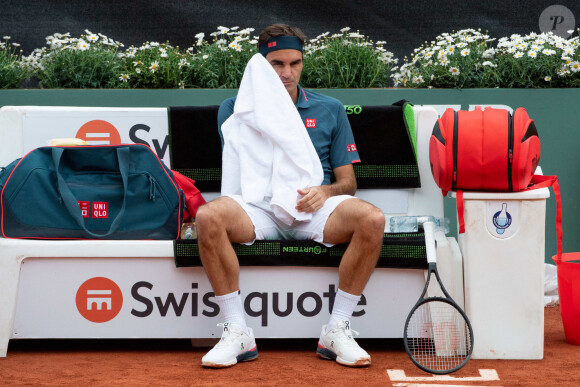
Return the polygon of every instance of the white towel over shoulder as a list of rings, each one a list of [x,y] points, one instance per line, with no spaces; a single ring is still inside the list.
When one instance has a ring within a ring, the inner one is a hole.
[[[241,195],[246,203],[260,203],[270,198],[270,205],[277,218],[289,225],[295,220],[306,221],[311,220],[311,214],[299,212],[295,209],[296,203],[300,196],[296,190],[319,185],[323,182],[323,173],[321,163],[300,116],[285,87],[272,67],[261,54],[255,54],[248,63],[241,82],[234,108],[234,112],[222,125],[224,144],[222,159],[222,195]]]

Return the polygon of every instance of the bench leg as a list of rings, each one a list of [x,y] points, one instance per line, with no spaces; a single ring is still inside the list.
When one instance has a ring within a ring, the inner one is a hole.
[[[16,304],[16,300],[20,271],[20,265],[23,258],[16,255],[15,249],[0,244],[0,333],[0,357],[6,357],[9,341],[12,335],[13,326]]]

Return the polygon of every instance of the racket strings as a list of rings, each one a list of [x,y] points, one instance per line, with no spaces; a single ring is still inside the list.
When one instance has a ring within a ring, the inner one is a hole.
[[[418,306],[410,317],[406,332],[409,350],[415,361],[427,369],[435,371],[447,371],[460,367],[469,357],[471,353],[471,344],[470,329],[463,315],[452,304],[436,300],[431,300]]]

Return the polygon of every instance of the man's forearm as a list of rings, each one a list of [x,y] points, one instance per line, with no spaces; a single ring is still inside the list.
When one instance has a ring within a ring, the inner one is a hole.
[[[322,189],[326,196],[329,197],[341,195],[354,195],[357,188],[356,179],[350,178],[343,178],[343,179],[336,181],[331,184],[321,186]]]

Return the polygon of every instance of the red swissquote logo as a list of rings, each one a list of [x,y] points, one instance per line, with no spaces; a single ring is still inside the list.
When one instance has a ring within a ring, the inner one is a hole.
[[[94,277],[84,282],[77,291],[76,296],[76,304],[78,312],[86,319],[95,323],[102,323],[107,322],[116,317],[121,310],[123,303],[123,297],[120,287],[113,281],[104,277]]]

